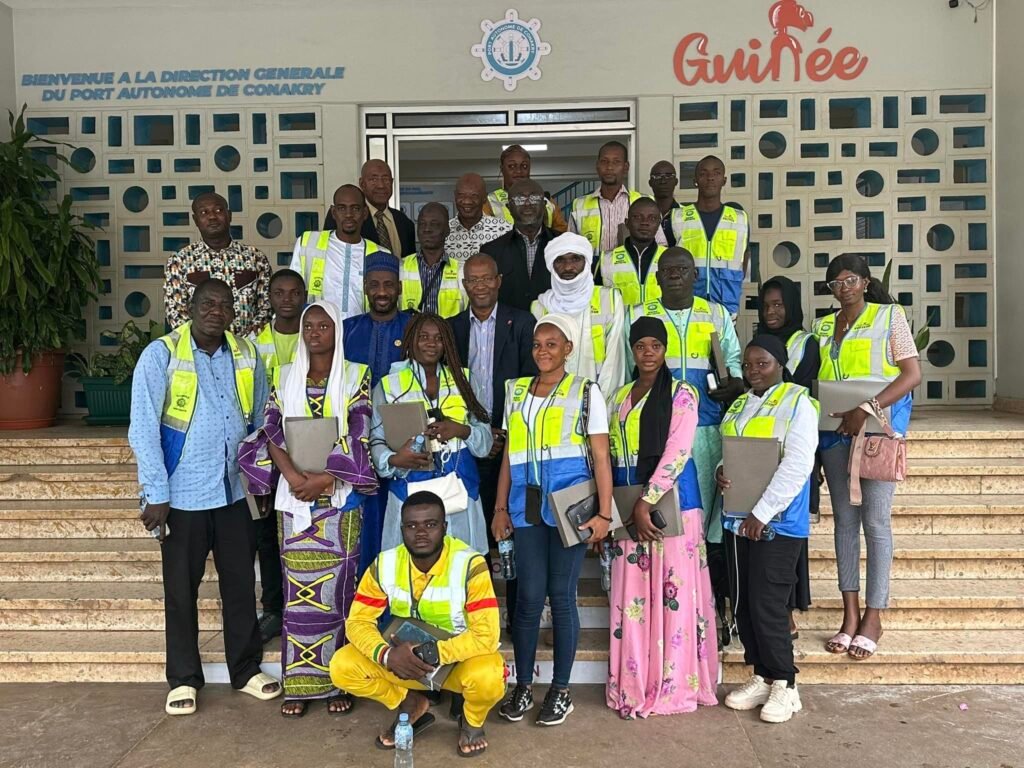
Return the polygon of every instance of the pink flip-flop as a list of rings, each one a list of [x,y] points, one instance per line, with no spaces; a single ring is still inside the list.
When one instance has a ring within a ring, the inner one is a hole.
[[[825,650],[833,654],[843,654],[848,652],[853,640],[850,635],[842,632],[838,632],[829,640],[825,643]]]
[[[877,649],[877,642],[870,639],[865,636],[857,634],[850,644],[850,649],[857,648],[867,652],[867,655],[861,656],[857,656],[847,651],[848,655],[853,659],[857,661],[864,661],[874,655]]]

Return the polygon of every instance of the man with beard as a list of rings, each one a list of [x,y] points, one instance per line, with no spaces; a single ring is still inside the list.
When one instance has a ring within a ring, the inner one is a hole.
[[[447,535],[444,502],[432,492],[424,491],[410,494],[401,507],[402,544],[381,553],[361,580],[346,623],[349,644],[334,654],[329,666],[334,685],[359,697],[370,698],[408,717],[416,736],[435,722],[420,679],[432,673],[436,667],[424,659],[433,659],[440,665],[453,665],[441,688],[464,696],[457,750],[464,757],[476,756],[488,748],[483,726],[488,713],[504,694],[504,663],[498,650],[499,624],[497,601],[484,558],[463,542]],[[386,608],[395,618],[415,618],[450,637],[417,645],[382,636],[377,621]],[[393,749],[398,716],[376,739],[378,749]]]
[[[503,219],[510,225],[513,221],[508,205],[509,190],[517,181],[530,179],[532,159],[525,148],[517,144],[513,144],[505,149],[500,156],[499,167],[503,181],[502,187],[488,194],[486,203],[483,210],[484,215],[491,215]],[[568,226],[560,208],[549,198],[546,203],[545,225],[559,233],[567,231]]]
[[[621,244],[620,227],[626,220],[630,204],[642,196],[638,191],[626,189],[625,184],[629,170],[628,149],[619,141],[609,141],[600,148],[596,165],[596,170],[601,186],[591,194],[577,198],[573,202],[570,223],[570,231],[584,236],[590,243],[594,252],[599,254],[612,250]]]
[[[450,231],[445,240],[445,249],[450,257],[461,262],[478,252],[483,244],[497,238],[509,230],[510,226],[506,220],[484,214],[484,205],[487,200],[486,186],[482,177],[475,173],[467,173],[458,178],[455,188],[455,205],[457,215],[449,220]]]
[[[660,297],[661,293],[656,281],[657,263],[665,248],[654,241],[661,219],[657,204],[651,198],[641,197],[630,205],[626,223],[629,234],[623,245],[601,255],[600,268],[595,277],[596,283],[615,288],[621,293],[624,303],[628,306],[645,302],[648,298],[652,299]]]
[[[208,192],[198,195],[192,202],[193,220],[202,238],[170,256],[165,267],[164,294],[165,315],[167,326],[173,330],[189,320],[189,303],[195,287],[211,278],[222,280],[231,287],[234,304],[234,320],[230,330],[243,337],[256,332],[271,319],[269,287],[272,270],[268,257],[256,248],[233,240],[230,231],[232,217],[227,201],[217,193]]]
[[[417,222],[419,252],[402,258],[400,271],[401,285],[401,305],[404,309],[437,314],[445,318],[451,317],[466,308],[467,300],[462,284],[462,263],[452,259],[445,249],[445,240],[450,230],[447,209],[438,202],[429,202],[421,209]]]

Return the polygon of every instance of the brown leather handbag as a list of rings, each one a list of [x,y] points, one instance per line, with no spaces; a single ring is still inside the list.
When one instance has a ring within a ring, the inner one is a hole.
[[[900,482],[906,479],[907,459],[906,438],[896,436],[884,412],[874,408],[871,403],[862,403],[860,408],[875,416],[883,426],[884,434],[865,434],[867,420],[852,442],[849,464],[849,491],[851,504],[860,505],[862,501],[861,479],[881,480],[892,482]]]

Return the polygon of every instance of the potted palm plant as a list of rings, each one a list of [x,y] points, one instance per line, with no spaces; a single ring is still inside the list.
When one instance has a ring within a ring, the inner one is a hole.
[[[65,351],[72,343],[85,338],[84,313],[90,301],[96,298],[100,283],[93,242],[86,232],[88,225],[71,211],[71,195],[54,202],[50,187],[60,179],[59,173],[32,150],[42,144],[59,144],[37,136],[25,128],[24,107],[17,117],[9,111],[10,139],[0,143],[0,429],[22,429],[50,426],[56,421]],[[71,164],[59,149],[53,156],[56,163]]]

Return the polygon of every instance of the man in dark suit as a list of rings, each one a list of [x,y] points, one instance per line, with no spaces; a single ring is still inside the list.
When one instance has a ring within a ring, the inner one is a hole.
[[[503,279],[493,258],[482,253],[471,257],[465,262],[463,283],[469,299],[470,308],[454,316],[450,321],[461,360],[471,370],[470,380],[477,398],[491,415],[494,446],[488,456],[477,460],[480,477],[480,494],[487,523],[490,547],[496,546],[490,531],[494,510],[498,476],[501,465],[506,436],[502,428],[505,405],[505,384],[507,380],[537,374],[532,354],[532,347],[535,319],[530,313],[498,302]],[[515,600],[514,581],[506,585],[506,602],[510,624]]]
[[[551,278],[543,256],[547,243],[559,234],[543,224],[546,211],[546,200],[541,186],[531,179],[524,179],[515,183],[509,191],[508,207],[513,218],[514,226],[510,232],[482,246],[480,251],[493,257],[501,275],[499,302],[529,312],[532,301],[551,287]]]
[[[393,192],[393,175],[388,164],[381,160],[373,159],[364,163],[359,180],[359,186],[366,198],[368,213],[363,223],[361,233],[362,237],[377,244],[382,248],[390,251],[399,258],[416,253],[416,229],[414,223],[400,210],[388,206]],[[334,230],[336,224],[329,210],[324,223],[324,231]]]

